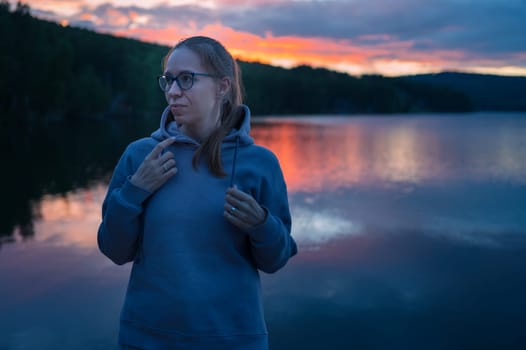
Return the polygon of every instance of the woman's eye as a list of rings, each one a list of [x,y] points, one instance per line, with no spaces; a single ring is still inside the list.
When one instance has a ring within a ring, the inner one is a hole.
[[[190,74],[181,74],[179,77],[179,81],[183,84],[187,84],[191,82],[192,80],[192,75]]]

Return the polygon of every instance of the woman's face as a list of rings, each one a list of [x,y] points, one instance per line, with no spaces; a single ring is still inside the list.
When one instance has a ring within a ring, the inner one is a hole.
[[[170,107],[171,112],[180,129],[186,134],[199,141],[201,141],[208,136],[219,124],[220,108],[225,88],[220,80],[207,76],[195,75],[193,86],[187,90],[181,90],[175,81],[165,93],[166,99]],[[166,63],[164,74],[169,76],[176,77],[182,72],[205,73],[209,73],[202,64],[199,55],[187,48],[183,47],[174,50],[169,57]]]

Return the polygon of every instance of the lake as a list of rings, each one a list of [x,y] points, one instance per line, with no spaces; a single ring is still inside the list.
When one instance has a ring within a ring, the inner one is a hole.
[[[273,275],[262,274],[266,314],[272,350],[296,349],[525,349],[526,341],[526,113],[475,113],[471,114],[263,118],[254,120],[252,134],[257,142],[273,150],[279,158],[288,184],[294,235],[300,251],[285,268]],[[113,167],[127,143],[152,131],[157,122],[99,121],[66,125],[56,124],[43,129],[5,130],[1,132],[3,196],[0,215],[0,349],[115,349],[120,310],[131,265],[115,266],[96,249],[96,237],[102,202]]]

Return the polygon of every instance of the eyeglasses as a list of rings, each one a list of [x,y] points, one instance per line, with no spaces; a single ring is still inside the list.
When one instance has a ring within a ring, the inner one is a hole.
[[[218,76],[205,73],[185,72],[181,72],[175,77],[168,75],[162,75],[158,76],[159,85],[162,91],[166,92],[170,90],[174,81],[177,83],[178,87],[182,90],[187,90],[191,89],[194,83],[195,76],[203,76],[215,78]]]

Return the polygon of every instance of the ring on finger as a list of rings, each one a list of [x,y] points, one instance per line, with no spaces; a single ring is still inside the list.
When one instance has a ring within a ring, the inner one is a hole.
[[[233,206],[232,206],[230,210],[231,214],[234,214],[237,210],[237,208]]]

